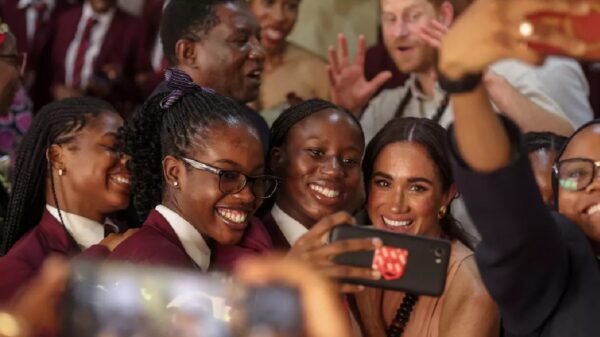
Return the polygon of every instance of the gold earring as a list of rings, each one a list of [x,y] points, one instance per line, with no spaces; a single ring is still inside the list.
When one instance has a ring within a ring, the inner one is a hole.
[[[439,220],[443,219],[447,214],[447,206],[442,206],[439,210],[437,215]]]
[[[65,169],[61,168],[58,169],[58,174],[59,176],[63,176],[65,173]]]

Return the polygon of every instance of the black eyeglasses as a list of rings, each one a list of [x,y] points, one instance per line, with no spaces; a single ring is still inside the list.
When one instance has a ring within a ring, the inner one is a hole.
[[[233,170],[223,170],[198,161],[193,159],[182,157],[181,159],[186,163],[196,169],[209,172],[219,176],[219,188],[223,194],[234,194],[239,192],[244,189],[247,184],[250,184],[251,190],[254,196],[261,199],[265,199],[271,197],[275,192],[279,184],[279,178],[269,175],[249,176]]]
[[[598,167],[600,167],[600,161],[596,161],[584,158],[575,158],[571,159],[563,160],[554,166],[554,171],[558,179],[559,186],[563,189],[569,191],[580,191],[589,186],[598,175]]]
[[[4,54],[0,54],[0,59],[3,59],[11,65],[18,69],[21,75],[24,74],[26,66],[27,54],[23,52],[23,53]]]

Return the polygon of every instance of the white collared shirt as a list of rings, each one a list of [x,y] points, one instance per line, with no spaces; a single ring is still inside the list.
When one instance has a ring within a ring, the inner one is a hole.
[[[56,0],[20,0],[17,5],[17,9],[23,9],[27,8],[26,13],[26,32],[29,43],[31,43],[35,35],[36,31],[36,22],[38,18],[38,13],[33,5],[40,3],[45,3],[47,7],[44,16],[43,20],[48,21],[56,5]]]
[[[72,213],[67,212],[61,209],[60,216],[57,208],[47,204],[46,207],[47,211],[60,223],[61,216],[67,231],[83,251],[93,245],[97,244],[104,239],[104,224]]]
[[[286,213],[276,204],[275,204],[271,210],[271,214],[277,225],[290,245],[291,246],[295,244],[295,243],[300,237],[308,232],[308,229],[299,222],[291,217]]]
[[[78,50],[87,22],[89,18],[94,18],[98,21],[94,26],[91,33],[89,47],[85,53],[81,76],[81,88],[85,88],[91,76],[94,75],[94,62],[101,50],[105,36],[112,22],[116,9],[112,9],[106,13],[99,14],[94,12],[90,4],[86,1],[83,6],[82,14],[79,21],[75,37],[71,42],[68,48],[65,63],[65,83],[69,86],[73,86],[74,68]]]
[[[154,209],[161,214],[167,221],[176,234],[187,254],[202,271],[207,271],[209,266],[211,253],[210,249],[201,235],[196,228],[191,225],[188,221],[175,212],[163,205],[158,205]]]

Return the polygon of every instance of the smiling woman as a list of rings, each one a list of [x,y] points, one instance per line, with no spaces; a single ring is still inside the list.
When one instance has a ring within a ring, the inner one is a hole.
[[[364,178],[367,194],[367,209],[371,222],[375,227],[394,232],[448,239],[452,241],[452,249],[444,293],[438,298],[408,294],[401,292],[370,289],[356,296],[366,336],[384,336],[387,330],[389,336],[400,336],[393,333],[395,327],[402,327],[403,336],[435,337],[440,336],[497,336],[499,331],[498,312],[478,275],[471,246],[471,240],[450,214],[450,203],[457,196],[446,146],[446,131],[438,124],[428,119],[410,118],[399,118],[391,121],[378,133],[368,145],[363,163]]]
[[[120,154],[117,134],[124,121],[109,103],[96,99],[84,97],[54,102],[44,107],[34,118],[30,131],[24,136],[16,161],[13,188],[2,233],[2,252],[7,253],[0,261],[0,274],[6,275],[0,279],[0,302],[9,299],[23,284],[37,273],[44,259],[52,253],[73,256],[88,248],[100,243],[110,250],[118,243],[111,238],[104,239],[107,217],[117,211],[125,209],[129,203],[130,190],[129,175],[126,165],[128,158]]]
[[[287,97],[305,99],[318,98],[329,99],[329,87],[325,67],[326,63],[317,55],[287,40],[297,21],[301,0],[249,0],[250,8],[261,26],[261,42],[266,54],[266,59],[259,99],[255,103],[257,109],[263,110],[263,114],[269,122],[273,122],[287,104]]]
[[[112,253],[111,258],[116,259],[201,269],[223,267],[210,262],[217,260],[214,254],[219,245],[234,245],[239,244],[245,248],[242,253],[255,253],[270,247],[270,240],[261,223],[253,215],[263,199],[274,193],[278,183],[277,178],[264,174],[264,154],[258,132],[247,116],[243,107],[230,99],[195,85],[187,74],[178,70],[168,70],[170,93],[151,97],[127,125],[124,134],[125,152],[132,155],[131,165],[135,207],[140,219],[146,219],[141,229]]]

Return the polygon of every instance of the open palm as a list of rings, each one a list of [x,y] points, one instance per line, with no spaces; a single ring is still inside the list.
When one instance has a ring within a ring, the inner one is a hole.
[[[332,101],[337,104],[359,115],[362,110],[373,96],[385,82],[392,77],[391,72],[385,71],[380,73],[370,81],[366,80],[364,68],[366,51],[365,44],[365,38],[361,35],[358,41],[358,46],[354,62],[350,62],[348,55],[347,41],[344,35],[340,34],[338,38],[338,45],[339,51],[332,46],[329,47],[329,64],[327,68],[332,90]]]

